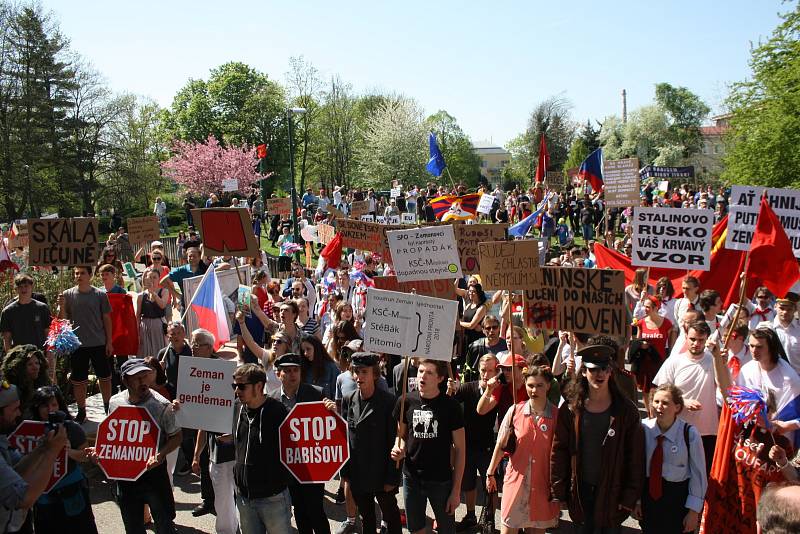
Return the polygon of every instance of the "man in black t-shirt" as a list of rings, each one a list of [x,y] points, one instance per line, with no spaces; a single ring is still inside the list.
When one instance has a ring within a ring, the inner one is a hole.
[[[418,365],[417,384],[420,391],[407,394],[404,405],[402,397],[395,407],[394,414],[399,423],[398,440],[391,453],[391,458],[397,461],[405,458],[403,469],[403,488],[407,519],[407,527],[412,534],[423,534],[426,527],[426,505],[430,503],[437,521],[439,534],[455,534],[455,511],[459,504],[462,479],[465,461],[465,441],[463,413],[458,401],[441,393],[439,386],[447,375],[447,364],[443,361],[422,359]]]
[[[50,323],[50,312],[49,307],[33,298],[33,279],[27,274],[18,274],[14,279],[15,288],[17,293],[17,299],[13,301],[0,312],[0,333],[3,337],[4,351],[8,352],[13,346],[27,344],[31,344],[43,349]],[[51,362],[51,369],[55,368]]]

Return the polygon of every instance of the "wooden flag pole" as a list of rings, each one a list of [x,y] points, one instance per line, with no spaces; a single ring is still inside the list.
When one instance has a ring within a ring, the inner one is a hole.
[[[512,292],[509,288],[508,293],[508,307],[507,312],[508,332],[510,332],[511,343],[508,350],[511,357],[512,393],[513,404],[516,405],[516,395],[515,372],[515,357],[513,345],[513,335],[512,312]]]
[[[408,387],[407,380],[408,382],[408,373],[410,362],[410,356],[404,356],[404,364],[402,378],[402,386],[400,415],[398,425],[398,433],[396,439],[396,444],[399,448],[400,440],[401,430],[405,424],[404,421],[405,405]],[[396,465],[399,469],[401,461],[397,460]]]
[[[237,261],[235,256],[231,256],[231,259],[240,285],[243,285],[243,281],[240,273],[238,267]]]

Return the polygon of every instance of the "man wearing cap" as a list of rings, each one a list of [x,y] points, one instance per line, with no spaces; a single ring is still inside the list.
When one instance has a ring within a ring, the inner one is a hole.
[[[797,304],[796,295],[790,294],[785,298],[776,299],[776,315],[773,323],[773,327],[778,336],[786,354],[788,362],[797,373],[800,373],[800,326],[794,316]]]
[[[341,415],[347,421],[350,450],[350,458],[342,470],[342,476],[349,486],[361,516],[363,534],[374,534],[377,528],[374,503],[376,499],[381,509],[383,520],[387,525],[387,534],[401,534],[400,515],[396,495],[400,480],[400,474],[395,462],[389,457],[396,437],[397,425],[393,415],[393,409],[396,401],[394,395],[379,387],[380,374],[378,354],[357,351],[351,358],[350,371],[357,388],[346,394],[341,402]],[[355,522],[345,523],[336,533],[355,532]],[[334,406],[329,400],[325,404],[332,410]]]
[[[141,532],[143,528],[142,523],[142,511],[145,504],[149,505],[157,534],[174,532],[173,522],[176,515],[172,488],[167,470],[166,456],[181,445],[182,433],[175,420],[175,415],[171,403],[158,393],[150,389],[149,384],[153,383],[155,371],[140,358],[131,358],[122,364],[120,371],[123,382],[127,389],[113,396],[110,402],[111,412],[119,406],[136,406],[145,408],[157,423],[160,429],[158,452],[147,460],[147,471],[135,481],[116,481],[115,496],[120,509],[126,532]],[[96,459],[96,450],[88,447],[87,452],[92,459]]]
[[[57,430],[52,430],[43,438],[43,443],[30,453],[24,456],[10,447],[8,436],[17,426],[21,418],[19,394],[16,386],[8,383],[0,375],[0,532],[17,532],[25,521],[27,513],[44,491],[49,482],[53,472],[53,466],[60,452],[68,443],[66,428],[61,424]]]
[[[296,524],[300,534],[307,534],[312,532],[316,534],[330,534],[330,527],[323,506],[324,484],[301,484],[290,478],[289,486]],[[301,367],[302,359],[300,355],[290,352],[279,357],[274,364],[281,387],[269,396],[281,402],[288,412],[298,403],[323,401],[322,389],[314,385],[301,382]]]

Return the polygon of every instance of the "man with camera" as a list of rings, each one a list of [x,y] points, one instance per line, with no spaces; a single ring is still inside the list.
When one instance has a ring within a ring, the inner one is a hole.
[[[63,425],[50,430],[43,439],[42,444],[32,452],[23,457],[15,450],[11,449],[7,436],[15,429],[21,418],[19,393],[16,386],[10,384],[0,377],[0,532],[11,533],[19,531],[25,521],[28,511],[45,490],[53,472],[53,466],[59,453],[67,445],[67,434]]]

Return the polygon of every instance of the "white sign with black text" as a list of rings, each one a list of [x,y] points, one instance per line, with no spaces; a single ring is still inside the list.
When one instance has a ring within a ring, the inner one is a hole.
[[[732,186],[725,248],[743,251],[749,250],[751,241],[755,230],[760,205],[760,201],[764,187]],[[792,245],[795,257],[800,258],[800,190],[790,189],[775,189],[769,188],[766,193],[770,206],[780,221]]]
[[[214,358],[203,358],[182,356],[178,370],[176,399],[181,403],[180,408],[176,413],[176,419],[179,426],[221,433],[229,433],[232,426],[234,393],[230,386],[236,366],[236,361]]]
[[[710,209],[684,209],[635,207],[634,211],[632,253],[632,266],[655,267],[686,270],[710,270],[711,242],[714,214]]]
[[[454,278],[463,276],[457,245],[452,224],[433,227],[425,227],[387,232],[388,242],[397,278],[401,282],[407,282],[419,280],[430,280],[446,278]]]
[[[495,200],[495,196],[483,193],[481,197],[477,209],[477,213],[490,214],[493,204]]]

